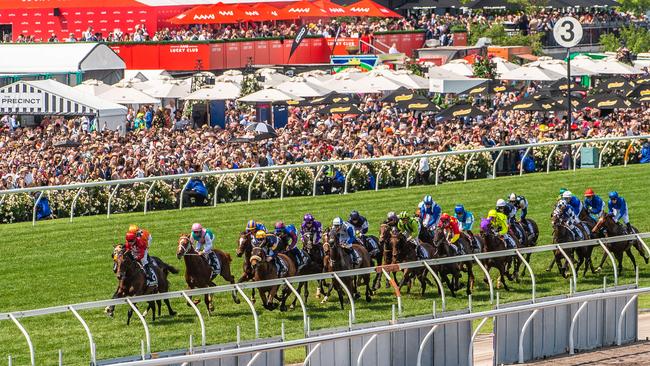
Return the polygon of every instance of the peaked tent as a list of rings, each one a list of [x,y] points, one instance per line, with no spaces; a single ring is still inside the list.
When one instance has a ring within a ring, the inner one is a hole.
[[[19,81],[0,88],[0,114],[35,115],[85,116],[98,118],[98,124],[99,128],[117,129],[124,128],[126,117],[127,109],[122,106],[79,91],[69,86],[54,80],[36,80],[34,81]]]
[[[366,17],[388,17],[401,18],[401,15],[371,0],[362,0],[346,7],[347,11],[353,16]]]

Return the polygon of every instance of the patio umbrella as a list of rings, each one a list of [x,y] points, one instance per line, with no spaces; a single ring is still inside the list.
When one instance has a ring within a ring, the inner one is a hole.
[[[404,87],[401,87],[386,96],[379,101],[385,103],[390,103],[407,102],[413,100],[417,96],[414,92]]]
[[[346,114],[359,115],[364,113],[354,105],[350,104],[334,104],[330,105],[324,106],[317,111],[321,114]]]
[[[173,24],[232,24],[247,19],[243,9],[236,4],[224,4],[219,2],[213,5],[203,5],[192,8],[170,19],[169,22]]]
[[[300,1],[292,3],[281,9],[285,14],[295,15],[301,18],[316,17],[320,18],[327,17],[336,17],[341,15],[336,13],[332,13],[314,3],[308,1]]]
[[[286,102],[292,100],[302,100],[302,98],[276,89],[268,88],[270,89],[263,89],[238,99],[238,101],[246,103],[277,103]]]
[[[90,79],[92,80],[87,80],[75,86],[74,89],[79,91],[87,95],[91,95],[96,96],[108,91],[113,87],[107,84],[106,84],[99,80]]]
[[[558,80],[564,77],[564,75],[560,73],[546,69],[542,67],[537,64],[529,64],[521,67],[499,75],[498,79],[504,80],[521,81],[553,81]]]
[[[464,103],[460,103],[446,109],[441,112],[437,115],[437,118],[446,119],[464,117],[475,117],[487,114],[489,112],[485,112],[475,107],[475,106]]]
[[[641,98],[650,96],[650,84],[642,84],[637,86],[629,92],[626,96],[629,98]]]
[[[599,89],[604,93],[610,93],[614,91],[621,91],[625,93],[631,92],[635,85],[630,79],[619,76],[618,77],[614,77],[601,80],[598,85]]]
[[[538,66],[548,70],[550,70],[563,75],[567,75],[567,64],[565,61],[552,59],[551,57],[539,57],[538,60],[527,65],[534,66]],[[590,76],[597,75],[596,72],[585,69],[571,63],[571,76]]]
[[[275,69],[271,68],[263,68],[258,70],[257,70],[255,74],[264,79],[261,83],[264,87],[275,87],[280,84],[284,82],[288,81],[292,78],[288,76],[279,72]]]
[[[568,83],[566,78],[561,79],[551,83],[543,86],[540,90],[551,92],[551,93],[559,91],[566,93],[569,87],[569,83]],[[572,92],[577,91],[581,91],[583,92],[587,90],[586,88],[579,84],[572,82],[571,87]]]
[[[317,84],[312,83],[308,81],[301,77],[295,77],[287,81],[281,83],[276,86],[276,89],[295,95],[305,98],[308,97],[320,97],[329,94],[331,90]]]
[[[533,97],[523,98],[516,102],[512,103],[507,106],[503,108],[503,110],[526,111],[551,111],[558,110],[562,109],[561,106],[557,106],[554,100],[545,96],[541,96],[537,98]]]
[[[160,104],[160,100],[134,88],[126,85],[115,86],[106,92],[98,95],[99,98],[120,104]]]
[[[587,99],[586,105],[593,108],[602,109],[627,109],[640,108],[641,105],[617,94],[613,94],[600,94],[589,97]]]
[[[318,6],[324,9],[333,16],[354,16],[354,14],[348,11],[349,10],[345,7],[328,0],[318,0],[313,2]]]
[[[504,84],[498,81],[494,80],[488,80],[483,83],[463,92],[471,96],[473,95],[488,94],[505,93],[514,92],[517,90],[508,84]]]
[[[251,7],[256,10],[260,13],[262,17],[266,17],[266,20],[288,20],[299,19],[299,16],[296,14],[291,14],[287,13],[281,9],[275,7],[265,3],[256,3]]]
[[[496,70],[496,72],[498,75],[520,67],[520,66],[499,57],[492,57],[491,62],[495,64]]]
[[[153,84],[149,87],[144,89],[143,92],[149,95],[157,98],[161,98],[178,99],[186,97],[190,94],[191,84],[186,82],[176,81],[169,81],[157,80],[159,81],[146,82]]]
[[[637,85],[643,85],[650,84],[650,77],[646,75],[644,76],[640,76],[639,78],[631,80]]]
[[[408,101],[404,101],[397,103],[398,108],[415,111],[440,111],[440,108],[434,103],[426,98],[421,96],[418,96]]]
[[[452,60],[445,64],[440,66],[441,69],[447,70],[456,74],[470,77],[474,75],[472,64],[471,66],[468,61],[463,59],[459,59],[457,60]]]
[[[351,16],[365,17],[396,18],[401,18],[401,15],[385,7],[370,0],[361,0],[361,1],[348,5],[346,8],[349,12]]]
[[[631,66],[623,63],[619,61],[614,58],[608,58],[596,63],[596,67],[595,71],[599,74],[606,75],[635,75],[642,74],[642,71]]]
[[[261,122],[253,122],[255,123],[251,123],[245,127],[245,130],[254,132],[258,134],[269,134],[278,136],[274,128],[268,124]]]
[[[241,89],[239,85],[231,82],[217,82],[213,85],[209,85],[195,91],[183,98],[185,100],[234,100],[240,96]]]
[[[406,70],[399,70],[395,71],[385,69],[387,70],[377,70],[383,75],[388,78],[399,83],[407,88],[412,90],[427,89],[429,88],[429,80],[421,76],[413,74],[413,73]]]
[[[320,105],[341,104],[357,104],[361,102],[357,97],[343,94],[335,92],[332,92],[322,97],[312,99],[309,103],[309,105]]]

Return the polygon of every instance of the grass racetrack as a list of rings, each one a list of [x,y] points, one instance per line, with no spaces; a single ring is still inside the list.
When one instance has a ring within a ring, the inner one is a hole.
[[[215,207],[153,212],[145,216],[141,213],[76,218],[72,224],[68,219],[40,222],[33,228],[30,222],[0,226],[2,237],[0,261],[0,313],[111,298],[116,286],[111,257],[112,245],[121,241],[129,223],[137,223],[151,232],[154,239],[150,252],[182,270],[180,275],[170,275],[171,291],[184,289],[184,263],[176,259],[175,252],[179,233],[188,233],[192,222],[199,222],[215,231],[217,246],[229,252],[234,257],[233,272],[237,278],[241,273],[241,259],[234,256],[236,241],[247,220],[253,218],[271,227],[277,218],[289,223],[299,224],[303,214],[309,211],[326,226],[336,216],[347,216],[350,210],[357,209],[368,218],[374,235],[388,211],[414,210],[424,194],[431,194],[446,212],[452,212],[454,203],[462,203],[478,218],[485,215],[497,200],[513,191],[526,196],[529,202],[529,216],[538,222],[541,234],[538,244],[550,244],[549,217],[560,187],[566,187],[581,197],[585,188],[591,187],[604,198],[609,190],[618,190],[628,203],[631,222],[642,231],[650,231],[650,205],[647,205],[650,179],[650,165],[532,175],[427,186],[315,197],[302,197],[220,205]],[[56,365],[58,360],[58,350],[63,348],[65,365],[85,365],[89,363],[88,341],[81,325],[71,313],[22,319],[36,347],[36,365]],[[126,327],[126,307],[117,307],[115,320],[106,317],[100,309],[79,312],[88,322],[96,343],[98,359],[139,354],[143,330],[137,319]],[[215,297],[215,315],[208,319],[203,302],[198,306],[206,317],[208,344],[231,342],[236,339],[236,326],[241,325],[243,339],[254,338],[252,315],[244,301],[236,306],[228,293]],[[182,299],[172,300],[173,308],[180,313],[174,318],[165,315],[150,324],[153,352],[187,347],[192,333],[196,344],[200,342],[200,328],[195,315]],[[264,311],[258,300],[257,306],[260,322],[260,336],[279,336],[281,322],[285,321],[287,338],[302,337],[302,315],[299,308],[285,313]],[[28,347],[18,328],[10,321],[1,321],[0,326],[0,365],[7,365],[7,355],[13,356],[14,365],[29,364]],[[313,329],[347,325],[347,308],[341,311],[335,294],[325,306],[313,298],[314,290],[307,304]],[[561,277],[556,270],[545,273],[551,254],[533,255],[532,262],[537,278],[537,297],[569,292],[569,280]],[[392,290],[380,289],[370,304],[360,299],[357,304],[357,323],[390,319],[394,296]],[[411,294],[403,294],[404,316],[431,313],[433,299],[439,299],[435,289],[429,289],[423,298],[416,284]],[[518,284],[513,283],[510,292],[500,291],[501,302],[527,299],[530,295],[530,280],[528,276]],[[578,279],[578,291],[602,287],[604,275],[613,282],[612,266],[607,262],[602,273]],[[479,269],[475,268],[477,279],[473,298],[475,310],[489,308],[489,293]],[[625,259],[619,284],[634,282],[634,274],[630,261]],[[448,297],[448,310],[467,307],[467,298],[462,290],[456,299]],[[649,269],[634,250],[641,267],[640,278],[644,285],[650,285]],[[304,354],[301,349],[286,353],[286,361],[296,361]],[[594,261],[600,260],[602,250],[595,249]],[[647,299],[641,299],[641,307],[648,307]]]

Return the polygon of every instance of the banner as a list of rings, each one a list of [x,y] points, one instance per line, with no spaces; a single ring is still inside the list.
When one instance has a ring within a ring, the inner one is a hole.
[[[293,54],[303,40],[307,34],[307,26],[306,24],[301,27],[296,36],[293,42],[289,56],[288,60],[290,60]]]
[[[44,109],[45,105],[44,94],[40,93],[2,93],[0,96],[0,108],[7,109],[20,109],[24,110],[27,108],[34,108],[40,110]]]

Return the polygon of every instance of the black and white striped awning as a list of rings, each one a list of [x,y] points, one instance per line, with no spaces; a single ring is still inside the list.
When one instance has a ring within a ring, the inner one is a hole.
[[[0,115],[7,114],[57,115],[70,116],[89,115],[93,115],[97,114],[97,110],[89,106],[73,100],[34,86],[26,82],[17,82],[7,86],[0,88]]]

